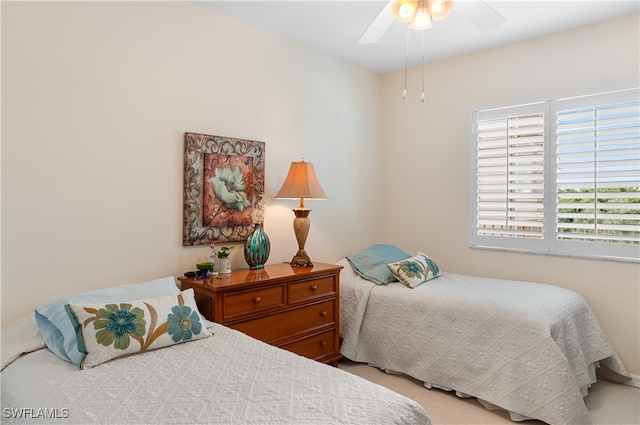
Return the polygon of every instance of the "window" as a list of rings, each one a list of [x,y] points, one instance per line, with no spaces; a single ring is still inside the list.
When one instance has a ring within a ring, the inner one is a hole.
[[[640,261],[640,105],[638,88],[623,91],[473,112],[470,142],[471,174],[471,246],[562,255],[568,255]]]

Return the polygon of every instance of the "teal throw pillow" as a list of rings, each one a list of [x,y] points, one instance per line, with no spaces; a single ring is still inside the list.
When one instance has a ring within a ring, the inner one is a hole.
[[[379,285],[384,285],[397,280],[395,275],[391,272],[387,266],[388,263],[402,260],[411,256],[394,245],[386,244],[376,244],[350,255],[345,257],[356,273],[363,278]]]

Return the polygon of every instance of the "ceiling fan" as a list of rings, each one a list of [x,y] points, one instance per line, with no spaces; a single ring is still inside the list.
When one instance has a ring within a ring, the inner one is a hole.
[[[421,30],[431,28],[431,21],[438,21],[447,17],[454,9],[461,14],[473,24],[483,31],[489,31],[498,27],[504,23],[506,19],[483,1],[479,0],[465,0],[457,2],[453,0],[390,0],[371,23],[359,40],[359,44],[371,44],[377,42],[395,20],[409,24],[409,28]]]

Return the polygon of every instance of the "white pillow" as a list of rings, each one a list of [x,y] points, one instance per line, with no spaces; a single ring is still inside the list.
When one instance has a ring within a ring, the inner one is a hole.
[[[204,325],[204,321],[196,306],[193,289],[188,289],[178,294],[140,300],[91,304],[69,304],[65,306],[78,335],[79,349],[84,355],[78,365],[83,369],[89,368],[117,357],[160,348],[179,343],[207,337],[211,335]]]
[[[45,343],[38,329],[34,315],[29,314],[15,321],[1,329],[0,344],[1,351],[0,356],[0,361],[1,365],[0,370],[4,368],[23,354],[29,353],[45,347]]]

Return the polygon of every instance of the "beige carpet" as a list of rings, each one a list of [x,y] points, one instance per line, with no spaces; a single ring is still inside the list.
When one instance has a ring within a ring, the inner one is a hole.
[[[418,381],[406,376],[389,374],[367,365],[356,363],[344,359],[339,363],[339,368],[384,386],[415,400],[423,406],[430,416],[435,425],[495,425],[506,424],[513,425],[518,423],[510,421],[508,414],[503,410],[491,411],[487,410],[474,399],[460,399],[452,393],[434,389],[429,391]],[[591,387],[588,395],[585,400],[593,425],[640,425],[640,389],[603,380],[599,380]],[[521,423],[525,425],[544,425],[539,421],[526,421]]]

